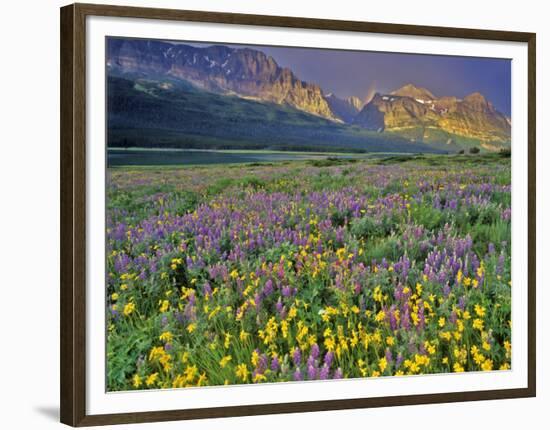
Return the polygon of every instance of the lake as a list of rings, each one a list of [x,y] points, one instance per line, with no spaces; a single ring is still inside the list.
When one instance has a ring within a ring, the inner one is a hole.
[[[158,150],[140,149],[108,149],[108,167],[121,166],[172,165],[199,165],[212,164],[235,163],[269,162],[291,160],[324,159],[335,154],[329,154],[294,152],[244,151],[183,150],[168,150],[162,149]],[[349,158],[355,155],[339,155],[339,157]]]

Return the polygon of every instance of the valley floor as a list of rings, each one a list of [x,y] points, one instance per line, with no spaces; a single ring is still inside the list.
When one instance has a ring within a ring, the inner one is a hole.
[[[471,156],[399,155],[364,160],[332,158],[260,163],[173,167],[116,167],[108,170],[107,229],[108,257],[108,390],[122,390],[341,378],[352,378],[509,369],[511,357],[510,319],[511,305],[510,246],[511,230],[510,159],[498,154]]]

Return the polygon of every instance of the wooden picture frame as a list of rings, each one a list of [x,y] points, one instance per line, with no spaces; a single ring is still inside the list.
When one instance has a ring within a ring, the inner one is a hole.
[[[303,18],[143,8],[89,4],[74,4],[61,8],[61,152],[60,156],[61,176],[61,327],[61,422],[73,426],[85,426],[238,416],[349,409],[528,397],[536,396],[535,264],[536,234],[535,227],[536,147],[536,35],[531,33],[482,30]],[[86,359],[86,269],[87,265],[86,250],[86,199],[87,195],[86,164],[87,148],[86,133],[86,20],[90,16],[230,24],[253,26],[312,29],[325,31],[358,32],[411,36],[455,38],[490,41],[511,41],[528,45],[528,189],[524,190],[528,195],[528,318],[527,337],[528,385],[524,388],[379,397],[220,407],[91,415],[87,414]]]

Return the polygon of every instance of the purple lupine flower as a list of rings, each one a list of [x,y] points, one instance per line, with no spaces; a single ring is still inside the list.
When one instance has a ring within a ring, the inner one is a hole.
[[[297,347],[296,347],[293,353],[293,362],[295,366],[298,366],[300,364],[301,360],[301,352],[299,348]]]
[[[511,217],[511,208],[506,208],[501,214],[501,219],[504,221],[510,221]]]
[[[260,373],[264,373],[267,370],[268,366],[268,358],[266,354],[264,353],[260,355],[258,362],[257,369]]]
[[[390,327],[392,331],[393,331],[397,330],[398,326],[398,322],[395,313],[396,308],[395,305],[392,305],[389,310]]]
[[[278,313],[281,313],[283,310],[283,305],[281,301],[281,298],[279,297],[278,301],[277,301],[275,306]]]
[[[303,380],[303,376],[302,373],[299,368],[296,368],[295,372],[293,373],[293,377],[294,381],[301,381]]]
[[[334,358],[334,353],[331,351],[327,351],[324,357],[324,364],[330,368]]]
[[[265,296],[269,296],[273,291],[273,283],[271,279],[268,279],[264,287],[264,288],[263,292]]]
[[[341,368],[337,368],[334,373],[333,378],[334,379],[341,379],[343,378],[343,374]]]
[[[308,379],[313,380],[315,380],[317,376],[317,370],[313,365],[309,365],[308,368]]]
[[[388,348],[386,348],[385,355],[385,357],[388,363],[392,363],[393,361],[393,356],[391,350]]]
[[[400,353],[398,353],[397,358],[396,356],[395,368],[399,368],[400,367],[404,360],[404,358],[402,354]]]
[[[321,380],[325,380],[329,378],[330,371],[329,367],[325,364],[320,368],[319,373],[319,379]]]
[[[211,296],[212,292],[212,289],[208,281],[206,281],[203,286],[203,293],[205,297],[207,297]]]
[[[320,354],[319,346],[315,342],[311,347],[311,351],[310,353],[313,358],[316,359],[319,357],[319,352]]]
[[[280,366],[279,361],[276,355],[272,360],[271,363],[270,367],[272,371],[276,372],[278,371]]]
[[[402,314],[400,320],[400,324],[403,329],[407,331],[410,327],[410,313],[409,308],[407,304],[404,304]]]
[[[495,273],[498,275],[502,275],[503,273],[505,261],[505,258],[504,253],[501,253],[498,260],[497,265],[495,269]]]
[[[262,298],[260,294],[259,293],[255,293],[254,297],[254,301],[256,309],[259,310],[262,302]]]

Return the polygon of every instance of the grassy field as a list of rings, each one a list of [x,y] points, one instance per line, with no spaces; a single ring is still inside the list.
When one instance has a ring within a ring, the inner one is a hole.
[[[510,184],[510,158],[495,154],[472,156],[402,155],[363,159],[326,158],[317,160],[183,167],[120,167],[108,170],[107,231],[108,257],[108,387],[110,391],[194,386],[500,370],[511,368]]]

